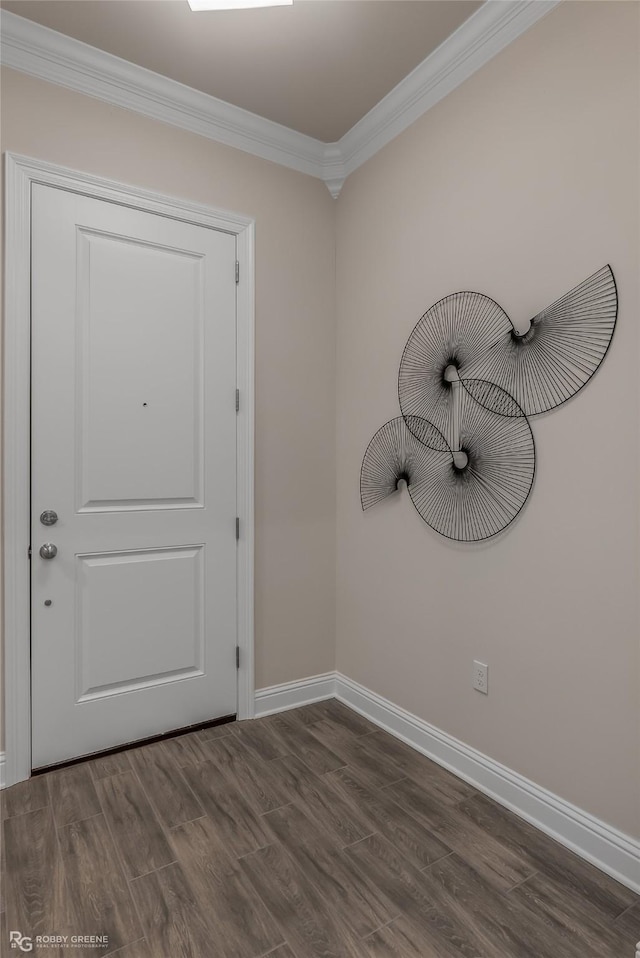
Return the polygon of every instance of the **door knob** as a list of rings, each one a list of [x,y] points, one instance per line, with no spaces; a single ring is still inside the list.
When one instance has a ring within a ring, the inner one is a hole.
[[[41,513],[40,518],[41,523],[47,526],[51,526],[55,524],[58,520],[58,516],[56,512],[52,510],[46,510]]]
[[[52,543],[45,543],[40,547],[39,552],[40,556],[44,559],[53,559],[57,554],[58,550],[56,545]]]

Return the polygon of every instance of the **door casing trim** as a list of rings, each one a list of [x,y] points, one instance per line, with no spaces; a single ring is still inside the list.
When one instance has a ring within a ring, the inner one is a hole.
[[[31,332],[30,328],[31,242],[31,186],[35,183],[56,187],[235,235],[240,272],[236,300],[237,345],[236,356],[236,382],[241,398],[237,421],[237,508],[241,520],[237,554],[237,643],[241,652],[238,674],[238,718],[252,718],[254,713],[254,441],[255,219],[213,208],[9,152],[5,154],[5,259],[3,431],[3,576],[5,785],[12,785],[31,776],[30,564],[28,554],[30,543],[30,454]]]

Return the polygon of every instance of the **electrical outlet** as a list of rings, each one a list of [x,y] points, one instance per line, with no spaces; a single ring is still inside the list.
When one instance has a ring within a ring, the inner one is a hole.
[[[473,688],[478,691],[484,694],[488,694],[488,665],[478,661],[474,660],[473,665]]]

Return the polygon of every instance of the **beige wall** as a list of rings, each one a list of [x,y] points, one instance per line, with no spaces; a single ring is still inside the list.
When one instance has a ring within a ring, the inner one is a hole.
[[[639,299],[638,4],[567,3],[551,13],[349,178],[338,201],[337,265],[338,341],[338,459],[337,667],[347,675],[581,807],[631,834],[639,830],[638,747],[638,465]],[[609,357],[583,393],[557,411],[533,420],[539,466],[533,495],[517,522],[503,535],[482,545],[459,545],[442,539],[421,521],[406,495],[361,513],[357,478],[365,446],[379,425],[398,414],[396,386],[399,359],[408,334],[425,309],[442,296],[460,289],[479,290],[498,300],[514,319],[528,318],[607,262],[613,266],[620,292],[619,322]],[[471,690],[472,659],[490,663],[489,697]]]
[[[16,152],[251,216],[256,219],[256,438],[255,461],[256,524],[255,594],[256,644],[256,685],[262,687],[330,670],[334,667],[335,497],[335,397],[334,202],[320,181],[93,99],[5,70],[2,75],[2,150]]]

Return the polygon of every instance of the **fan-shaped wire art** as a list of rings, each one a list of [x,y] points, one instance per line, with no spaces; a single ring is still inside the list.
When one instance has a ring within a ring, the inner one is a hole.
[[[534,317],[525,332],[521,334],[514,330],[470,364],[468,375],[494,382],[513,395],[527,415],[537,415],[557,407],[577,393],[591,378],[606,355],[612,338],[617,317],[617,291],[612,269],[607,265]]]
[[[384,424],[368,445],[361,468],[360,487],[362,510],[368,509],[397,490],[404,479],[412,501],[424,521],[443,536],[462,541],[476,541],[495,535],[511,523],[528,499],[535,474],[535,446],[528,417],[556,408],[577,393],[596,372],[609,348],[617,319],[617,290],[612,270],[608,264],[533,318],[525,332],[520,332],[497,302],[479,293],[467,291],[444,297],[427,310],[412,331],[403,352],[398,377],[398,395],[402,415]]]
[[[402,416],[387,422],[377,431],[368,446],[363,459],[360,482],[361,500],[364,511],[398,490],[401,481],[405,482],[413,499],[413,491],[421,486],[434,464],[452,462],[451,451],[445,439],[430,422],[411,417],[411,428]],[[429,439],[431,443],[421,441],[420,436]]]
[[[521,334],[500,306],[490,298],[475,292],[459,292],[441,299],[423,315],[409,337],[401,359],[398,382],[399,403],[403,415],[414,415],[430,419],[441,429],[446,421],[450,386],[444,375],[448,366],[456,367],[460,379],[475,378],[496,383],[513,396],[527,415],[536,415],[557,407],[576,393],[588,382],[604,359],[612,338],[617,317],[617,290],[611,267],[607,265],[534,317]]]
[[[462,541],[476,541],[495,535],[513,520],[526,501],[532,486],[535,469],[535,456],[533,436],[528,421],[513,399],[494,384],[474,381],[454,384],[453,402],[456,407],[453,417],[458,437],[455,451],[432,424],[417,417],[399,417],[388,422],[376,433],[366,450],[361,469],[361,500],[364,511],[396,491],[401,480],[405,481],[413,504],[425,522],[445,537]],[[420,440],[421,435],[430,440],[430,446]]]
[[[399,404],[403,416],[415,416],[428,419],[442,430],[446,429],[449,416],[452,385],[445,375],[451,366],[460,378],[465,378],[481,357],[503,339],[509,336],[513,328],[507,315],[495,301],[481,294],[465,291],[446,296],[429,308],[413,329],[405,346],[401,360],[398,381]]]

